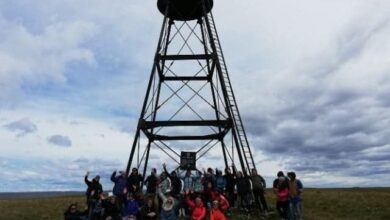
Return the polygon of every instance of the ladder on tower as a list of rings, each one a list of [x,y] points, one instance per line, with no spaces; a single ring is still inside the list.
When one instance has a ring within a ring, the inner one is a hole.
[[[233,124],[233,128],[236,133],[237,138],[243,155],[246,166],[249,170],[249,174],[252,169],[256,169],[255,163],[252,154],[244,127],[233,91],[227,68],[219,39],[216,28],[213,16],[210,11],[207,15],[207,20],[208,18],[211,33],[208,34],[212,35],[210,37],[213,41],[215,46],[215,50],[217,58],[217,62],[219,63],[221,74],[222,72],[221,82],[225,85],[227,96],[227,108],[231,113]]]

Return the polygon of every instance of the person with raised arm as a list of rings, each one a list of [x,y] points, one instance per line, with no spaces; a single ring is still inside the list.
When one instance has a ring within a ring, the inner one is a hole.
[[[128,179],[127,181],[127,176],[126,172],[122,171],[120,171],[118,176],[116,175],[117,171],[114,171],[111,176],[111,181],[114,182],[113,193],[116,197],[117,198],[116,201],[119,209],[121,209],[123,208],[124,200],[123,200],[125,195],[123,193],[125,189],[128,190],[129,188]]]
[[[205,218],[206,214],[206,210],[200,197],[196,197],[194,201],[190,199],[190,191],[188,190],[185,191],[186,202],[188,206],[192,211],[191,214],[191,219],[194,220],[201,220]]]
[[[176,208],[177,206],[177,201],[174,197],[169,194],[170,190],[167,190],[166,194],[161,191],[161,188],[158,188],[157,192],[160,198],[162,203],[161,207],[160,216],[160,220],[177,220]]]
[[[100,177],[101,176],[97,175],[91,180],[92,181],[88,180],[88,175],[89,177],[90,172],[88,171],[85,176],[84,181],[87,186],[86,194],[87,198],[87,202],[89,198],[92,190],[94,190],[95,191],[94,196],[95,199],[98,199],[100,194],[104,191],[103,190],[102,186],[99,181],[100,181]]]

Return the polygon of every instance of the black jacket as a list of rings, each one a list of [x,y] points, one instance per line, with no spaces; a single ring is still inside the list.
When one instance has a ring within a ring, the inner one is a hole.
[[[235,175],[233,174],[226,174],[224,175],[226,182],[226,191],[230,192],[234,191],[234,186],[235,188],[236,182]]]
[[[103,201],[103,206],[105,211],[104,212],[104,218],[106,218],[110,216],[114,220],[119,218],[120,210],[117,205],[110,202],[109,199]]]
[[[91,191],[94,190],[95,192],[94,196],[93,197],[94,199],[98,199],[101,192],[102,193],[103,191],[102,186],[99,182],[94,179],[91,181],[88,180],[88,175],[87,177],[86,175],[84,180],[86,184],[88,187],[86,193],[88,199],[90,196]]]
[[[158,211],[153,207],[149,207],[146,205],[142,207],[141,212],[141,220],[157,220],[157,218],[159,215]],[[150,212],[151,214],[153,211],[156,215],[153,217],[151,217],[147,216]]]
[[[142,175],[138,173],[134,174],[131,174],[128,178],[128,182],[130,189],[129,191],[132,192],[138,192],[140,189],[141,184],[143,180]],[[134,191],[133,186],[136,186],[136,188]]]
[[[251,186],[250,179],[247,177],[243,177],[238,179],[237,180],[237,192],[239,195],[243,195],[251,192]]]
[[[156,175],[149,175],[144,182],[147,186],[147,193],[156,193],[157,183],[158,185],[158,179]]]

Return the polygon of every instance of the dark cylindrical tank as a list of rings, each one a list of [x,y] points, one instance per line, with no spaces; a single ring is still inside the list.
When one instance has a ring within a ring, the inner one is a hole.
[[[213,6],[213,0],[162,0],[158,0],[157,5],[158,8],[160,12],[164,15],[165,15],[166,9],[168,6],[168,17],[174,20],[183,20],[181,21],[192,20],[197,19],[203,16],[203,9],[202,2],[204,1],[206,6],[206,13],[210,12]]]

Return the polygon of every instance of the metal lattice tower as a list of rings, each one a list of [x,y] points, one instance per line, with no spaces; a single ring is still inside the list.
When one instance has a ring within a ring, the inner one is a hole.
[[[245,175],[249,170],[256,168],[235,97],[211,10],[213,6],[213,0],[158,0],[157,5],[159,10],[164,16],[163,22],[152,69],[145,97],[126,170],[128,174],[131,166],[143,168],[143,178],[145,175],[151,151],[160,150],[179,165],[180,154],[178,150],[186,149],[196,153],[196,160],[202,158],[213,148],[220,146],[225,166],[235,166],[235,157]],[[194,148],[195,144],[199,144],[199,149]]]

